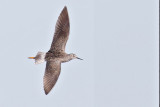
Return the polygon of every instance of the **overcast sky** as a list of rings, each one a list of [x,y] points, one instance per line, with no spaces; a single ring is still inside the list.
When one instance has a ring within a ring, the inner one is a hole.
[[[1,51],[0,84],[0,106],[3,107],[158,107],[158,27],[158,0],[81,0],[77,1],[73,0],[16,0],[0,0],[0,47]],[[45,63],[39,65],[35,65],[33,60],[26,59],[27,57],[36,55],[38,51],[46,52],[49,50],[52,40],[56,21],[61,11],[65,5],[67,6],[70,19],[70,36],[67,44],[66,51],[68,53],[73,53],[85,60],[74,60],[62,64],[61,73],[56,85],[52,91],[46,96],[43,90],[43,78],[45,67]]]

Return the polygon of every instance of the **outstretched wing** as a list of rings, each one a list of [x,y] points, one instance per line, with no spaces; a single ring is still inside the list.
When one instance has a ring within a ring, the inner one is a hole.
[[[69,17],[67,9],[67,7],[65,6],[62,11],[59,17],[58,18],[55,29],[55,31],[53,39],[50,50],[48,51],[55,52],[65,52],[65,48],[69,35],[70,25],[69,21]]]
[[[58,61],[52,60],[54,61],[47,61],[46,66],[45,72],[43,80],[44,86],[44,90],[46,95],[49,93],[56,83],[60,74],[61,68],[61,63]]]

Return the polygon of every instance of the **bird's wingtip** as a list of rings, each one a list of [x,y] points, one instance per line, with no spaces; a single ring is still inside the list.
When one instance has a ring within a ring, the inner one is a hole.
[[[45,91],[45,95],[48,95],[49,92]]]
[[[63,9],[63,10],[67,10],[67,6],[65,5]]]

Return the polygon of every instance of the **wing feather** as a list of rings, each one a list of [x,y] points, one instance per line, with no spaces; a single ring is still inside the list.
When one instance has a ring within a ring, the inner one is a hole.
[[[61,68],[61,63],[55,60],[53,61],[47,61],[46,66],[45,72],[43,80],[44,84],[44,90],[46,95],[49,93],[56,83],[60,74]]]
[[[70,25],[69,21],[69,17],[67,9],[67,7],[65,6],[60,14],[60,16],[59,16],[56,24],[55,31],[53,39],[50,50],[52,52],[65,52],[65,48],[69,35]]]

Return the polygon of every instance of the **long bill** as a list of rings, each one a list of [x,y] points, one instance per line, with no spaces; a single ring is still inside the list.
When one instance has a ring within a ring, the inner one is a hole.
[[[84,60],[78,57],[77,58],[77,59],[82,60]]]

